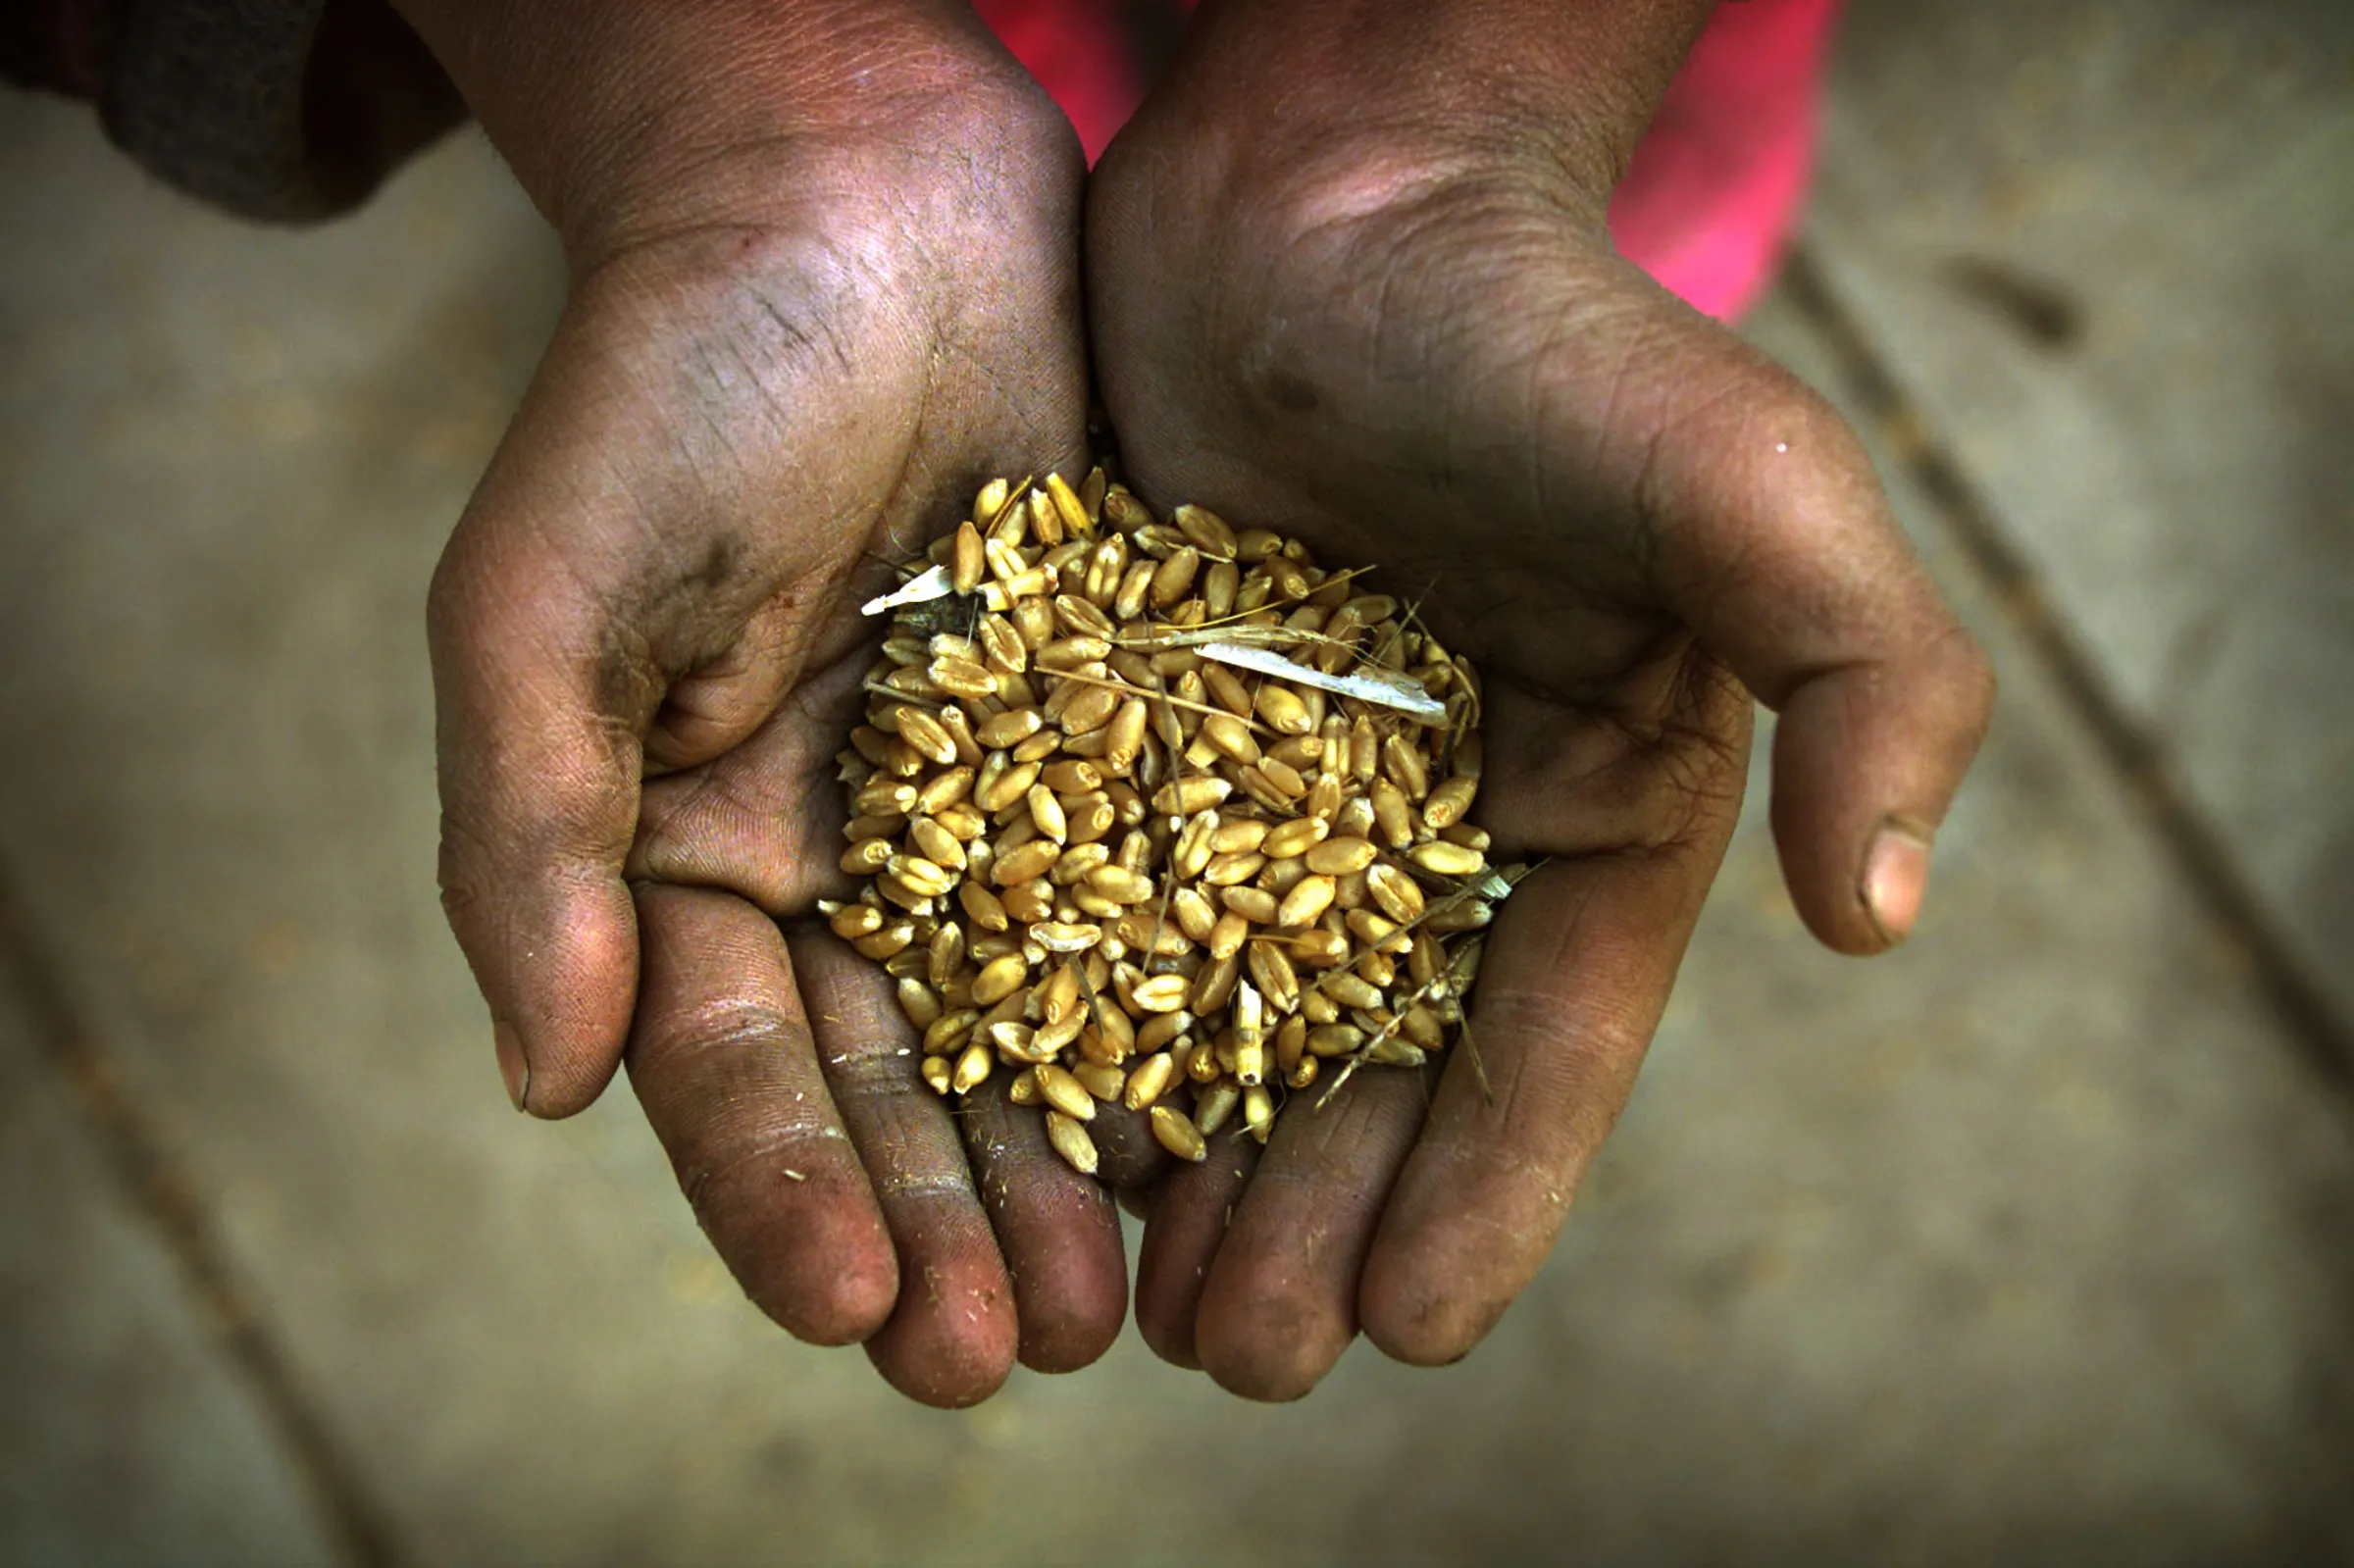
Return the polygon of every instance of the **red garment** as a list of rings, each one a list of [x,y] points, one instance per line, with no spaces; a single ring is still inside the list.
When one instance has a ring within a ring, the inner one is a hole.
[[[1716,12],[1671,86],[1611,205],[1611,230],[1622,253],[1696,307],[1722,320],[1735,318],[1765,290],[1799,219],[1817,138],[1819,99],[1828,39],[1841,0],[1728,0]],[[1126,9],[1098,0],[976,0],[979,12],[1062,107],[1078,130],[1091,165],[1140,102],[1154,65],[1135,38],[1135,18],[1152,5],[1189,12],[1193,0],[1132,0]]]

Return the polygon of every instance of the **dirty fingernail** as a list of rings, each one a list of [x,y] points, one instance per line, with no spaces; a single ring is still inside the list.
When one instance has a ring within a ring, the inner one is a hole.
[[[1891,819],[1876,832],[1864,861],[1861,890],[1866,909],[1886,945],[1895,946],[1908,936],[1918,917],[1925,889],[1930,854],[1929,830],[1900,819]]]
[[[526,1110],[530,1077],[530,1067],[518,1035],[512,1027],[503,1023],[494,1024],[494,1046],[498,1067],[511,1101],[518,1111]]]

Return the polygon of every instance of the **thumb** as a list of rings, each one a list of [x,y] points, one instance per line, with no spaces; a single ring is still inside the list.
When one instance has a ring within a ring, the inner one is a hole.
[[[643,712],[624,713],[660,689],[651,676],[623,668],[622,656],[597,647],[590,609],[571,602],[568,581],[469,516],[441,561],[429,603],[429,634],[437,708],[436,750],[442,812],[440,878],[446,915],[490,1010],[498,1066],[516,1107],[546,1117],[568,1116],[593,1102],[618,1066],[635,1004],[639,956],[636,912],[621,873],[638,813]]]
[[[1841,953],[1873,953],[1901,941],[1915,926],[1925,888],[1931,842],[1990,720],[1995,683],[1982,652],[1943,600],[1899,529],[1859,438],[1828,404],[1725,329],[1663,299],[1663,323],[1651,363],[1640,510],[1655,544],[1654,586],[1667,606],[1780,718],[1773,745],[1771,823],[1797,911],[1818,938]]]

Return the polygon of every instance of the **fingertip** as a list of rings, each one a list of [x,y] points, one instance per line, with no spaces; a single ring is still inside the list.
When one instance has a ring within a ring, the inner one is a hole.
[[[844,1189],[836,1201],[824,1201],[824,1193],[796,1213],[794,1225],[730,1239],[723,1253],[754,1303],[795,1339],[814,1345],[839,1346],[870,1340],[890,1320],[900,1290],[896,1259],[867,1192]]]
[[[964,1340],[926,1342],[924,1337],[910,1334],[904,1343],[888,1346],[869,1340],[867,1347],[870,1362],[890,1387],[907,1398],[935,1409],[951,1410],[968,1408],[987,1400],[1003,1387],[1015,1365],[1013,1333],[1005,1334],[1002,1346],[975,1344]]]
[[[973,1243],[936,1251],[937,1261],[909,1267],[896,1310],[866,1345],[870,1360],[892,1388],[924,1404],[943,1409],[962,1408],[981,1402],[1002,1387],[1016,1363],[1019,1330],[1009,1280],[986,1233]]]
[[[1221,1290],[1215,1269],[1204,1292],[1195,1330],[1196,1348],[1203,1368],[1220,1387],[1237,1395],[1260,1402],[1292,1402],[1307,1396],[1333,1368],[1356,1337],[1355,1324],[1334,1317],[1313,1295]]]
[[[963,1129],[976,1182],[1012,1284],[1019,1326],[1019,1362],[1038,1373],[1073,1372],[1098,1360],[1116,1339],[1127,1313],[1127,1274],[1118,1213],[1105,1187],[1075,1170],[1050,1148],[1040,1110],[1011,1103],[1005,1078],[1001,1075],[962,1096]]]
[[[1138,1260],[1134,1311],[1141,1339],[1163,1361],[1191,1372],[1203,1370],[1197,1343],[1197,1321],[1201,1299],[1235,1207],[1260,1158],[1260,1146],[1249,1138],[1225,1138],[1214,1144],[1211,1156],[1201,1163],[1176,1166],[1154,1187]]]
[[[538,1120],[563,1120],[596,1102],[621,1067],[637,1001],[640,967],[638,913],[628,887],[614,878],[605,897],[584,899],[538,923],[545,935],[524,946],[511,933],[486,936],[476,909],[452,921],[492,1013],[493,1055],[511,1104]]]
[[[1812,935],[1834,951],[1858,957],[1881,953],[1903,942],[1917,927],[1929,889],[1932,849],[1939,827],[1985,733],[1993,703],[1993,678],[1975,643],[1958,630],[1901,665],[1861,666],[1826,672],[1797,686],[1783,707],[1774,740],[1771,824],[1793,903]]]
[[[1147,1297],[1140,1289],[1137,1300],[1136,1317],[1140,1337],[1157,1358],[1182,1370],[1199,1372],[1204,1369],[1196,1348],[1193,1308],[1189,1302],[1182,1310],[1172,1310],[1165,1300],[1154,1299],[1149,1307]]]
[[[1360,1326],[1365,1337],[1389,1358],[1416,1367],[1440,1367],[1462,1360],[1490,1333],[1509,1307],[1509,1300],[1493,1300],[1449,1288],[1445,1282],[1462,1277],[1450,1261],[1419,1258],[1408,1248],[1377,1240],[1362,1281],[1359,1297]]]
[[[1100,1359],[1115,1341],[1128,1312],[1125,1269],[1104,1270],[1090,1258],[1075,1261],[1075,1267],[1049,1267],[1049,1278],[1028,1293],[1047,1310],[1022,1313],[1017,1358],[1030,1370],[1049,1375],[1079,1371]]]

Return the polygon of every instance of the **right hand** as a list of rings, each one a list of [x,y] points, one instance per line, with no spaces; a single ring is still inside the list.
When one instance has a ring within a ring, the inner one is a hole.
[[[985,1103],[956,1118],[923,1085],[887,979],[822,929],[790,924],[848,885],[837,866],[844,807],[832,758],[855,719],[875,628],[855,608],[1009,464],[1081,472],[1087,381],[1075,267],[1082,157],[1063,119],[976,24],[910,5],[912,31],[836,29],[773,13],[727,39],[729,58],[633,115],[625,89],[579,92],[572,74],[541,85],[588,101],[594,160],[510,143],[514,104],[484,119],[567,239],[573,287],[551,347],[438,567],[429,604],[443,807],[442,883],[448,915],[490,1008],[500,1064],[519,1108],[563,1118],[590,1104],[622,1062],[705,1232],[753,1300],[795,1336],[821,1344],[860,1341],[896,1388],[933,1404],[966,1404],[993,1391],[1015,1361],[1065,1370],[1100,1355],[1125,1316],[1125,1266],[1109,1198],[1048,1152],[1033,1114]],[[653,43],[615,51],[629,88],[680,49],[677,19],[649,10]],[[468,41],[434,40],[471,96],[494,92]],[[603,44],[635,38],[627,9],[602,12]]]

